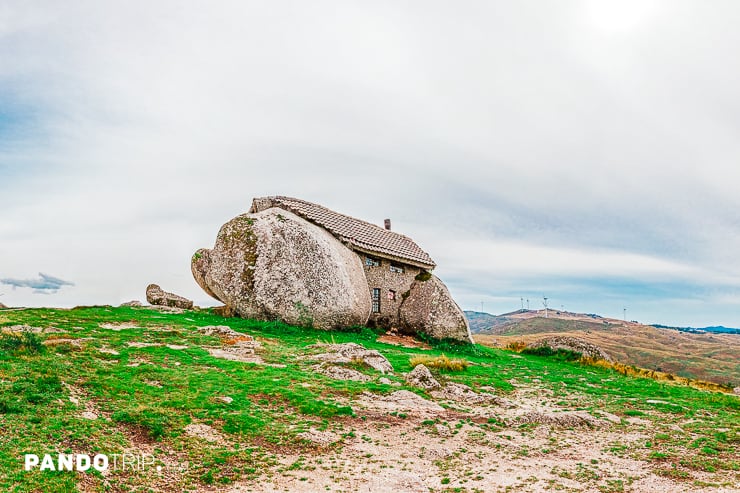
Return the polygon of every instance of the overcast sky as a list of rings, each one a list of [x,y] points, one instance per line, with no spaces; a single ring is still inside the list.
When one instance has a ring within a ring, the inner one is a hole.
[[[198,247],[211,247],[221,224],[249,208],[252,197],[278,194],[303,198],[378,224],[390,216],[395,230],[413,237],[438,262],[437,272],[463,308],[499,313],[519,309],[521,296],[535,309],[546,295],[552,307],[622,318],[624,306],[629,319],[679,325],[740,325],[740,3],[733,1],[408,1],[336,2],[42,1],[0,1],[0,302],[16,306],[68,306],[142,300],[151,281],[203,304],[215,304],[192,280],[189,258]]]

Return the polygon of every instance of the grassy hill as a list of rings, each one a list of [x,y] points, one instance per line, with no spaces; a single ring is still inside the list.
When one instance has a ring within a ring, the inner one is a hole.
[[[0,491],[227,491],[541,491],[545,489],[576,491],[730,491],[739,486],[740,400],[735,396],[619,375],[614,371],[483,347],[434,344],[432,349],[409,348],[377,342],[377,333],[361,327],[352,332],[330,332],[241,319],[223,319],[207,311],[166,313],[145,308],[88,307],[69,310],[42,309],[0,310],[0,427]],[[432,370],[442,383],[467,384],[477,395],[492,394],[496,399],[482,403],[437,398],[404,382],[413,357],[445,354],[469,363],[462,371]],[[317,372],[311,355],[324,348],[315,344],[351,342],[379,351],[395,367],[392,375],[382,375],[354,360],[344,366],[364,374],[367,381],[334,380]],[[23,471],[23,454],[149,454],[153,466],[97,472]],[[430,408],[390,408],[388,399],[404,388],[428,400]],[[230,360],[222,356],[252,337],[260,344],[252,359]],[[228,326],[240,334],[236,337],[203,331],[205,326]],[[36,332],[23,332],[17,324],[32,326]]]
[[[496,323],[478,329],[474,337],[476,342],[486,345],[503,347],[516,342],[530,342],[537,339],[555,335],[577,337],[599,346],[620,363],[661,371],[689,378],[705,380],[733,387],[740,385],[740,335],[715,333],[694,333],[662,328],[595,316],[552,311],[547,319],[539,313],[525,311],[494,317]]]

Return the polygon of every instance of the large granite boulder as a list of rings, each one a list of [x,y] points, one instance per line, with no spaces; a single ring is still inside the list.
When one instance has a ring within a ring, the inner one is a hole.
[[[223,225],[218,234],[214,249],[199,249],[192,258],[191,269],[196,282],[210,295],[234,310],[240,317],[267,320],[279,319],[290,324],[328,329],[366,323],[371,309],[371,299],[360,258],[327,231],[283,209],[270,208],[260,212],[239,215]]]
[[[164,291],[157,284],[150,284],[146,290],[146,297],[149,304],[154,305],[184,309],[193,309],[193,301],[187,299],[178,295]]]
[[[444,339],[448,338],[473,343],[467,319],[463,312],[453,299],[444,283],[433,274],[427,281],[417,280],[413,282],[408,294],[400,306],[399,311],[400,330],[405,333],[413,334],[422,333],[437,339]]]

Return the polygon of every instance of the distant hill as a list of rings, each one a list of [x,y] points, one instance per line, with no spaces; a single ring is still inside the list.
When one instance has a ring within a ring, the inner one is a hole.
[[[688,327],[675,327],[658,324],[652,324],[652,326],[657,328],[666,329],[677,330],[682,332],[699,333],[704,333],[708,332],[719,333],[740,334],[740,328],[730,328],[722,326],[712,326],[700,328]]]
[[[553,310],[549,310],[547,319],[542,311],[519,310],[498,316],[480,312],[467,312],[475,341],[489,346],[504,347],[515,341],[528,342],[541,338],[554,335],[578,337],[598,346],[619,362],[644,368],[658,370],[689,378],[706,380],[725,385],[740,386],[740,336],[735,328],[711,327],[700,329],[659,327],[603,317],[595,314],[582,314]]]

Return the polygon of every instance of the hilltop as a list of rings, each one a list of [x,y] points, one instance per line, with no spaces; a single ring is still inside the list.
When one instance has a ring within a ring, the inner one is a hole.
[[[740,385],[740,335],[729,333],[719,333],[663,328],[589,314],[582,314],[549,309],[547,319],[542,311],[519,310],[498,316],[477,312],[466,312],[476,341],[482,344],[503,347],[516,342],[526,343],[542,338],[556,335],[577,337],[600,347],[616,360],[622,363],[690,378],[704,380],[730,386]]]
[[[738,397],[622,375],[612,370],[478,346],[429,341],[406,348],[407,339],[360,327],[334,332],[217,316],[209,310],[172,312],[143,307],[88,307],[69,310],[35,309],[0,311],[0,424],[3,430],[0,452],[0,488],[4,491],[137,491],[248,492],[296,491],[423,492],[585,491],[616,492],[735,491],[740,484]],[[110,471],[106,473],[23,471],[23,454],[128,454],[153,456],[152,468]],[[426,361],[442,388],[426,390],[411,385],[405,378],[417,361]],[[371,357],[335,358],[338,347]],[[377,364],[386,359],[393,371]]]

